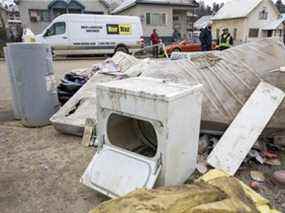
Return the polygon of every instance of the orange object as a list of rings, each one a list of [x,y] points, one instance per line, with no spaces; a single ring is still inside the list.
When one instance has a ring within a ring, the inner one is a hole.
[[[168,55],[171,55],[172,52],[193,52],[202,51],[202,48],[200,43],[194,43],[190,41],[184,40],[178,43],[174,43],[170,45],[166,46],[166,51]],[[216,44],[213,43],[212,47],[213,51],[216,47]]]

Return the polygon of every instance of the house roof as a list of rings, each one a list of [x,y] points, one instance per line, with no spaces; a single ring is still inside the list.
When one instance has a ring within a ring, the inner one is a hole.
[[[217,13],[213,18],[212,20],[218,20],[227,19],[240,18],[247,17],[250,13],[253,10],[264,0],[233,0],[224,4],[224,5]]]
[[[48,4],[48,8],[56,7],[59,8],[65,8],[70,6],[72,7],[76,6],[81,8],[85,8],[85,7],[80,1],[74,0],[53,0]]]
[[[197,7],[200,5],[194,0],[126,0],[123,2],[116,8],[110,13],[115,14],[116,14],[121,12],[134,6],[138,4],[144,4],[161,5],[180,6],[188,6],[193,7]]]
[[[194,28],[199,29],[201,29],[207,27],[209,23],[210,23],[212,18],[214,17],[210,15],[211,16],[203,16],[200,18],[195,22],[194,23]]]

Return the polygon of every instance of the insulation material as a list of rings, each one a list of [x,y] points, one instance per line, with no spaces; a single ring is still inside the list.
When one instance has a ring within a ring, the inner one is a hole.
[[[279,211],[271,208],[269,201],[262,197],[243,183],[234,177],[230,177],[225,173],[218,170],[211,170],[194,183],[190,185],[158,188],[153,190],[140,189],[123,197],[104,202],[90,212],[91,213],[110,213],[125,212],[148,213],[201,213],[212,212],[219,213],[242,212],[279,213]]]

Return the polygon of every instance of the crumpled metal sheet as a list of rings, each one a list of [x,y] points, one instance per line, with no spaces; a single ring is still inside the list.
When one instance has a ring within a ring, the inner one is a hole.
[[[185,59],[171,62],[167,61],[154,63],[143,70],[141,76],[168,79],[175,82],[188,84],[198,82],[203,84],[203,95],[204,93],[203,105],[202,120],[208,122],[212,122],[224,124],[230,124],[260,81],[265,81],[285,91],[285,72],[279,72],[280,67],[285,66],[285,48],[283,44],[275,40],[264,39],[260,41],[245,44],[223,51],[215,51],[195,57],[190,60]],[[284,102],[271,121],[268,127],[277,128],[285,128],[285,104]]]

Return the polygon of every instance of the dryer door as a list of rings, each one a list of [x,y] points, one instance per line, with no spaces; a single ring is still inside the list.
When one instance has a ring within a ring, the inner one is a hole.
[[[113,198],[125,195],[139,188],[144,188],[151,189],[154,185],[157,179],[160,172],[161,168],[160,160],[153,160],[111,145],[104,144],[100,151],[96,153],[81,179],[84,184],[108,196]]]

